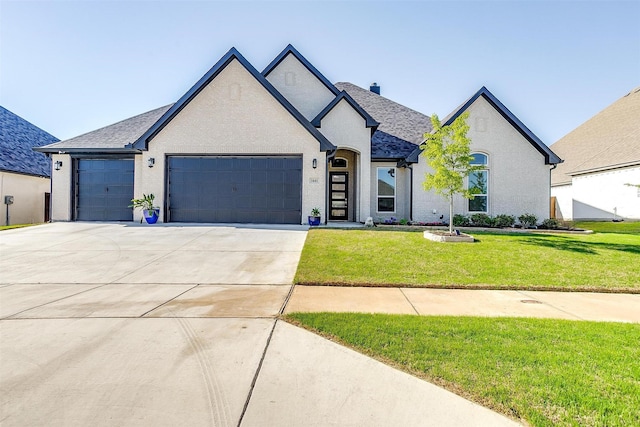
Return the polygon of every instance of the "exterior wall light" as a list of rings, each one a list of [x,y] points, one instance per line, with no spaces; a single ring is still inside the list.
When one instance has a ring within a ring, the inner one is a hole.
[[[317,167],[317,160],[315,157],[312,161],[312,165],[313,169],[316,169]]]
[[[62,161],[56,161],[54,164],[54,169],[56,170],[60,170],[63,164]]]
[[[148,167],[151,168],[154,166],[155,162],[155,158],[151,157],[149,158],[148,159]]]

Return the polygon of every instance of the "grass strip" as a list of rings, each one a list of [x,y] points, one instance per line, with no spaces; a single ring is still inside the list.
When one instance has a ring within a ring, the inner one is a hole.
[[[286,319],[412,374],[426,379],[510,417],[523,419],[535,426],[628,426],[640,424],[640,325],[634,324],[556,320],[550,319],[419,316],[343,313],[292,313]]]

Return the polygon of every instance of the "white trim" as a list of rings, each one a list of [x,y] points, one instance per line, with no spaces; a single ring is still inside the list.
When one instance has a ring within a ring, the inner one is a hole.
[[[382,214],[391,214],[396,213],[397,209],[397,168],[394,166],[388,166],[384,167],[377,167],[376,170],[376,212]],[[379,171],[382,169],[387,170],[394,169],[393,180],[394,180],[393,185],[394,192],[393,196],[385,195],[380,196],[378,183]],[[393,198],[393,211],[379,211],[379,199],[382,198]]]

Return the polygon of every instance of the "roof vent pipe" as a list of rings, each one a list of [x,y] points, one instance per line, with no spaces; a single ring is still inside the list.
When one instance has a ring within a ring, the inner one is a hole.
[[[379,95],[380,95],[380,86],[375,82],[373,82],[370,86],[370,91]]]

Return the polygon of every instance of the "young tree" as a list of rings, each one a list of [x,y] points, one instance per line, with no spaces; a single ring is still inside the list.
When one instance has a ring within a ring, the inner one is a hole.
[[[481,166],[472,165],[473,157],[470,152],[470,145],[471,141],[466,135],[469,128],[466,122],[469,112],[465,112],[449,125],[443,127],[436,113],[432,115],[431,119],[433,130],[429,133],[424,134],[425,142],[421,145],[422,153],[433,172],[425,174],[425,180],[423,184],[425,191],[435,190],[436,193],[445,197],[449,200],[450,213],[449,218],[449,232],[453,234],[453,202],[455,194],[460,194],[464,197],[470,199],[477,190],[476,188],[468,189],[464,188],[464,179],[475,171],[480,170]]]

